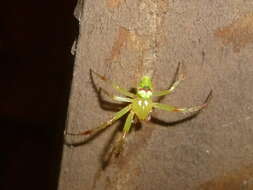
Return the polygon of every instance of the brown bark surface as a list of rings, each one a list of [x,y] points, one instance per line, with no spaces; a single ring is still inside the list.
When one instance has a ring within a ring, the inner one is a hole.
[[[185,67],[186,78],[173,94],[161,100],[162,103],[179,106],[190,106],[200,104],[205,100],[210,90],[213,89],[213,98],[208,107],[196,117],[179,123],[174,121],[182,120],[185,116],[179,113],[171,113],[154,110],[153,115],[165,122],[155,123],[143,123],[141,128],[137,130],[133,127],[128,137],[122,153],[117,159],[112,159],[107,167],[102,169],[104,156],[109,151],[111,144],[117,137],[124,122],[124,118],[91,140],[75,147],[65,146],[62,163],[62,167],[59,184],[59,190],[88,190],[92,189],[129,190],[151,190],[155,189],[166,190],[222,190],[253,189],[253,80],[253,5],[251,1],[239,0],[190,0],[186,1],[162,0],[86,0],[81,7],[80,26],[80,33],[76,53],[76,58],[67,125],[67,132],[77,132],[95,127],[108,120],[114,115],[115,104],[101,103],[96,89],[101,87],[111,92],[115,93],[110,86],[94,76],[93,81],[88,70],[93,69],[128,89],[135,87],[141,76],[145,74],[152,76],[155,89],[167,89],[173,80],[178,63],[184,63]],[[66,137],[67,142],[82,142],[85,137]],[[107,97],[103,96],[106,101],[110,101]],[[167,121],[168,127],[163,126]]]

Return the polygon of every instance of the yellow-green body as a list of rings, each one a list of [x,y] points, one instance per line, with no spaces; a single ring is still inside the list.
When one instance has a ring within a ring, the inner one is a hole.
[[[149,114],[151,113],[153,107],[152,103],[153,105],[151,98],[144,98],[138,97],[134,99],[133,100],[131,106],[132,110],[140,120],[145,120],[149,118]]]

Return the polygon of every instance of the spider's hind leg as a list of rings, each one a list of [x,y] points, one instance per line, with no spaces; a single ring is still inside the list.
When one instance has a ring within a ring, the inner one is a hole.
[[[131,125],[133,121],[134,116],[134,112],[130,112],[128,116],[127,117],[126,121],[124,125],[123,132],[117,140],[112,146],[112,150],[110,151],[108,156],[104,159],[107,161],[109,161],[112,156],[118,157],[122,151],[126,140],[126,137],[130,129]]]

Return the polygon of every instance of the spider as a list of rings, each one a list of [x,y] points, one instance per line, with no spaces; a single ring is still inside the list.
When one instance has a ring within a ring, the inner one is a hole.
[[[179,64],[176,79],[169,89],[160,91],[153,91],[153,87],[151,77],[147,76],[143,76],[139,82],[135,92],[137,93],[133,93],[115,83],[107,78],[92,70],[91,69],[91,73],[96,75],[100,79],[105,81],[111,85],[115,90],[123,96],[116,96],[111,94],[105,90],[101,89],[103,92],[113,100],[120,102],[127,103],[127,105],[119,111],[115,113],[113,117],[109,120],[103,123],[99,126],[95,128],[87,130],[77,133],[66,133],[66,135],[88,135],[92,136],[106,128],[110,126],[124,115],[128,114],[124,123],[123,132],[117,142],[113,149],[117,155],[121,152],[122,146],[125,142],[127,135],[135,118],[141,121],[146,121],[150,120],[151,114],[154,109],[159,109],[171,112],[179,112],[184,113],[197,112],[207,106],[207,101],[211,95],[212,91],[210,93],[206,101],[201,105],[185,108],[180,108],[152,101],[153,97],[161,97],[169,94],[173,92],[180,82],[184,80],[184,74],[178,72],[181,70],[182,64]]]

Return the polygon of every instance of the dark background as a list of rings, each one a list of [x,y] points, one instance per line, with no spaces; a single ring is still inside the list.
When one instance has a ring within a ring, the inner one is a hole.
[[[1,2],[0,15],[0,62],[1,66],[0,73],[0,84],[1,88],[0,99],[0,117],[1,133],[0,143],[1,147],[0,166],[0,190],[19,189],[34,189],[39,190],[56,189],[60,167],[62,148],[62,140],[67,109],[68,99],[72,74],[74,57],[70,53],[73,42],[77,36],[78,27],[78,23],[73,16],[76,0],[41,1],[27,0],[21,1],[16,0]]]

